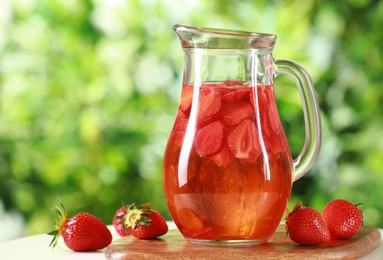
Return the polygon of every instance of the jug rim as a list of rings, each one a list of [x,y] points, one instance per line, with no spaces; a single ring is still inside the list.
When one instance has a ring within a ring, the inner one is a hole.
[[[201,48],[224,49],[263,49],[272,50],[278,37],[275,34],[246,31],[245,30],[227,29],[208,27],[195,27],[176,24],[173,29],[179,37],[183,48]]]

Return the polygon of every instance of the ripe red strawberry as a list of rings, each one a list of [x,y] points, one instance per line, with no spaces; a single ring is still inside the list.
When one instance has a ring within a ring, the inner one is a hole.
[[[66,210],[64,208],[62,204],[61,207],[55,207],[58,214],[58,218],[55,225],[56,230],[55,230],[47,234],[54,236],[49,246],[55,247],[57,244],[59,236],[62,236],[65,244],[71,249],[75,251],[94,251],[108,246],[112,242],[112,237],[111,233],[105,224],[98,218],[88,213],[84,212],[80,213],[69,219],[68,219]]]
[[[341,199],[337,199],[329,202],[324,208],[321,214],[326,222],[332,239],[346,239],[351,237],[355,235],[359,230],[362,224],[363,218],[362,212],[360,210],[357,206],[346,200]]]
[[[167,233],[168,229],[167,223],[159,212],[150,208],[150,204],[144,204],[137,207],[134,203],[129,206],[125,221],[125,226],[131,236],[132,235],[140,239],[150,239],[158,237],[163,235]]]
[[[253,122],[253,121],[246,119],[239,124],[228,136],[228,146],[234,157],[247,161],[255,161],[261,152],[260,145],[258,139],[257,130]]]
[[[116,211],[112,221],[115,229],[120,236],[124,237],[129,235],[128,231],[124,228],[124,223],[127,212],[126,207],[128,206],[123,206]]]
[[[292,212],[290,212],[286,218],[286,229],[292,241],[304,245],[316,245],[323,244],[327,243],[330,239],[330,235],[326,223],[322,217],[319,212],[312,208],[308,207],[304,207],[301,203],[297,203],[294,208]]]
[[[202,156],[211,156],[216,154],[220,151],[222,144],[224,133],[224,129],[223,125],[220,121],[216,121],[205,126],[198,131],[196,135],[195,141],[195,149],[198,154]]]

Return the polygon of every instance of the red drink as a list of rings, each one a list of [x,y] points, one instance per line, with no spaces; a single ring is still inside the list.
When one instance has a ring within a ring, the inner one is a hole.
[[[181,233],[187,238],[194,241],[217,240],[232,240],[253,243],[264,243],[275,231],[283,215],[291,191],[293,171],[293,166],[289,147],[278,114],[272,85],[262,85],[254,86],[234,81],[227,81],[223,83],[204,83],[199,86],[191,84],[183,85],[181,100],[172,132],[169,139],[164,158],[163,174],[165,194],[170,212]]]

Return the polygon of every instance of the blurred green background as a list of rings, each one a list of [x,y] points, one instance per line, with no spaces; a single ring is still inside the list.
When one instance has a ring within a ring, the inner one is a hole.
[[[273,54],[275,58],[288,58],[301,62],[312,75],[321,109],[323,128],[323,143],[321,152],[315,166],[306,176],[295,183],[289,207],[299,200],[320,210],[332,198],[344,198],[356,203],[363,202],[364,225],[383,227],[383,75],[383,1],[364,0],[326,1],[240,1],[106,0],[1,0],[0,5],[0,240],[50,231],[55,219],[51,208],[62,201],[71,215],[86,210],[110,224],[115,210],[124,202],[150,203],[169,219],[162,188],[161,178],[163,153],[177,107],[182,80],[183,52],[172,27],[176,23],[195,26],[215,27],[274,33],[279,37]],[[298,155],[303,143],[303,117],[298,93],[293,82],[282,75],[275,82],[279,109],[294,157]]]

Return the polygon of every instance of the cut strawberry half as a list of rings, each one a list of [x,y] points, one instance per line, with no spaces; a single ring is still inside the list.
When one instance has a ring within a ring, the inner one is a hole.
[[[191,106],[192,102],[193,92],[193,85],[189,84],[187,85],[183,85],[182,92],[181,91],[180,109],[185,112],[189,110]]]
[[[226,167],[232,162],[233,158],[233,156],[230,151],[227,145],[225,144],[219,153],[218,153],[212,157],[212,159],[215,163],[217,166],[225,168]]]
[[[255,116],[255,112],[254,109],[250,103],[245,101],[236,101],[238,102],[233,102],[227,103],[222,107],[220,112],[222,117],[223,118],[225,123],[229,125],[237,125],[241,122],[246,119],[254,120]]]
[[[200,129],[197,133],[195,140],[195,149],[197,153],[201,156],[211,156],[217,154],[220,150],[222,145],[224,133],[223,132],[223,125],[220,121],[216,121],[212,123],[211,123]]]
[[[249,100],[250,90],[250,88],[243,88],[239,89],[233,90],[226,94],[222,96],[222,101],[226,102],[229,101],[229,102],[236,101],[245,100]]]
[[[268,120],[270,125],[270,130],[271,130],[273,135],[278,135],[281,131],[281,122],[279,117],[278,110],[276,104],[270,104],[267,114],[266,120]]]
[[[269,100],[269,97],[267,93],[268,91],[269,86],[267,85],[259,85],[251,90],[250,92],[250,96],[251,104],[252,104],[254,108],[258,108],[261,111],[267,111],[268,109],[269,103],[268,105]],[[257,101],[256,97],[257,98],[259,99]],[[257,91],[257,94],[256,92],[254,91]]]
[[[221,107],[221,96],[220,92],[211,87],[207,87],[209,88],[201,88],[200,91],[199,108],[198,115],[199,119],[203,119],[207,117],[211,117],[219,111]]]
[[[242,122],[229,134],[228,139],[228,145],[230,150],[235,158],[241,159],[247,161],[255,161],[258,156],[261,152],[260,146],[257,133],[257,130],[253,122],[253,121],[247,119]]]

